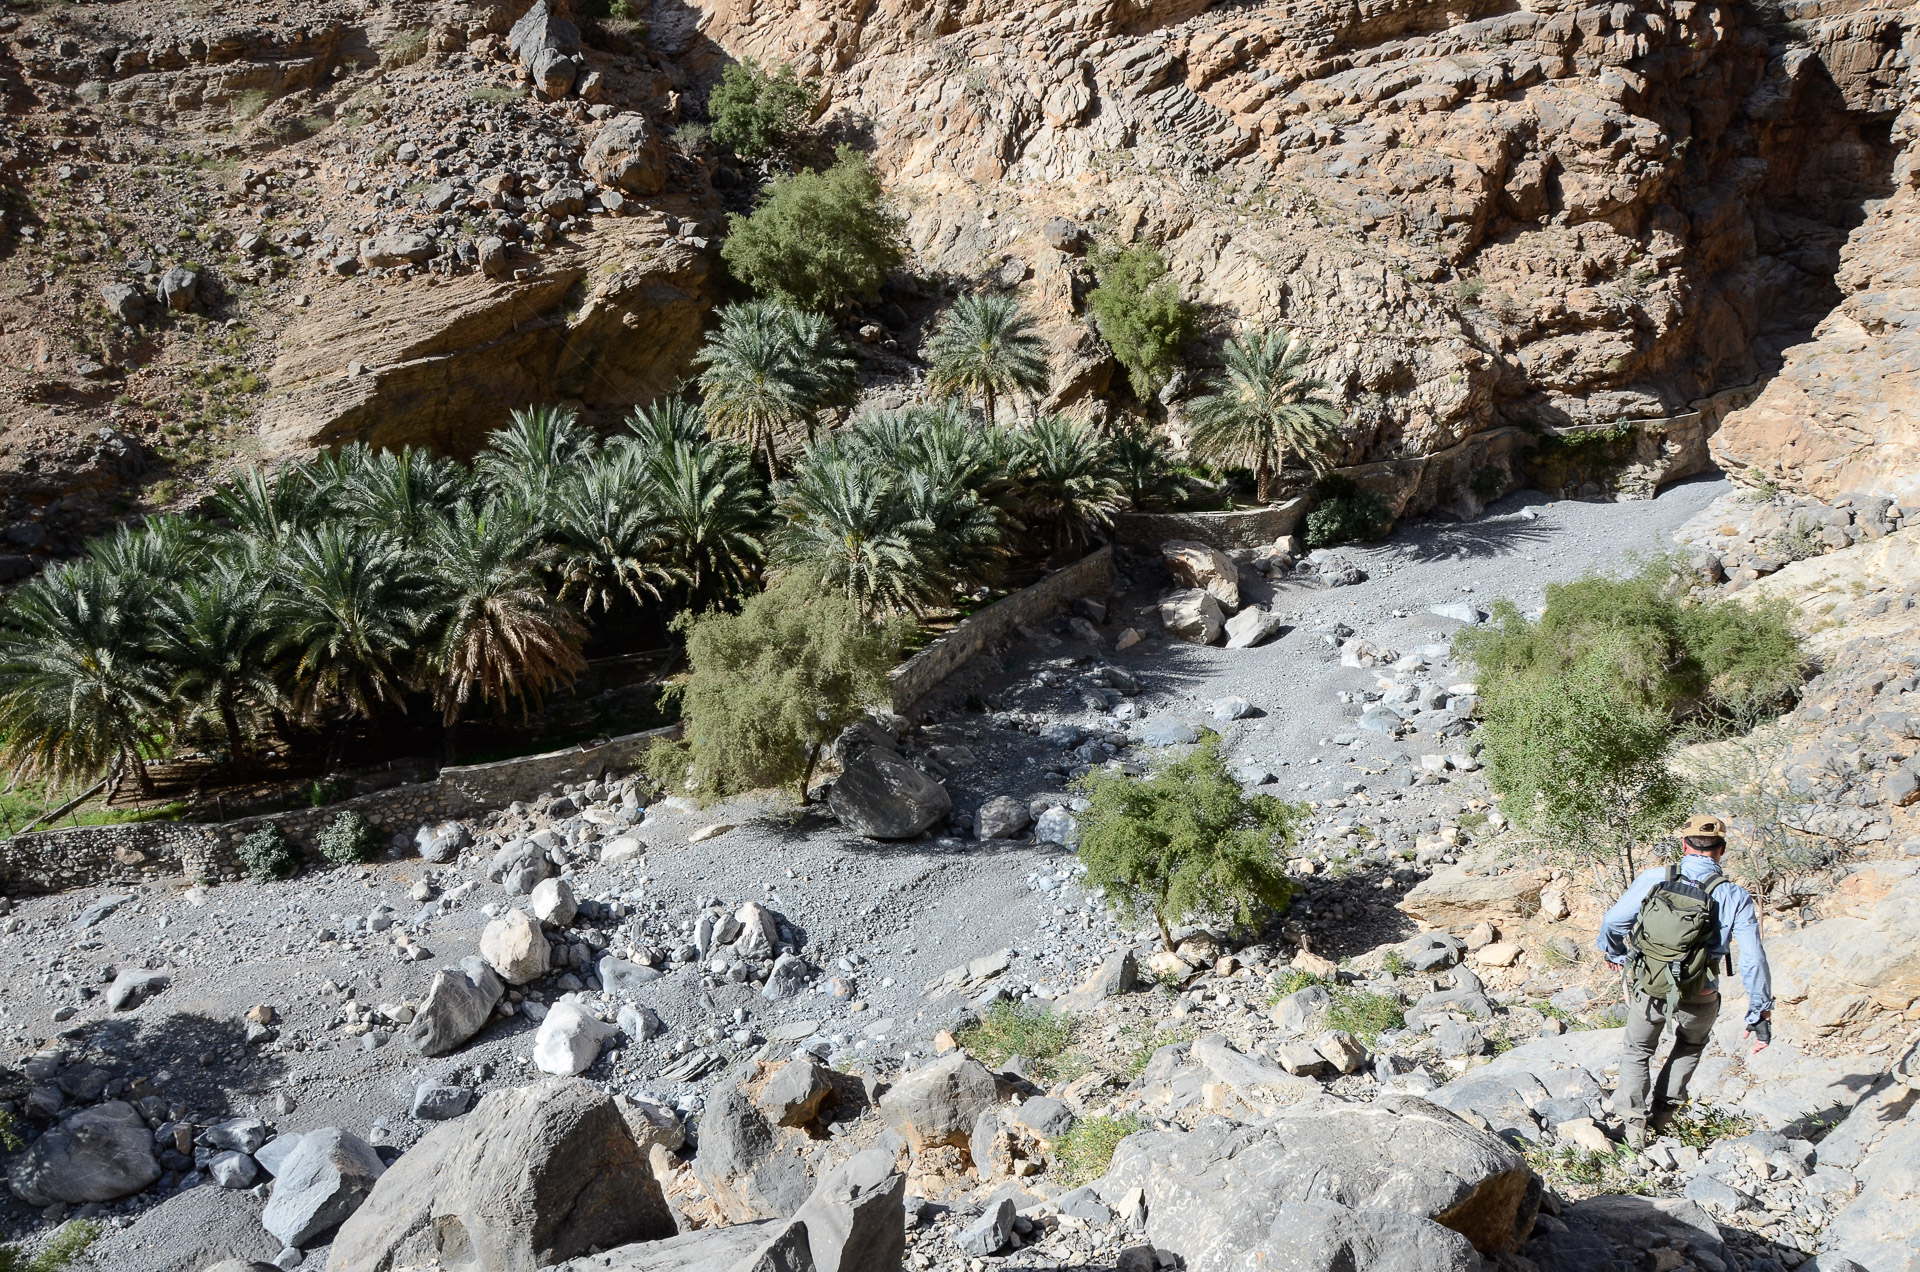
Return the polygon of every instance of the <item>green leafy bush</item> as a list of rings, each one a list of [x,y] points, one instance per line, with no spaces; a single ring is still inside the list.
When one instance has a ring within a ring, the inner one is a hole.
[[[343,810],[322,831],[317,842],[318,851],[327,860],[337,865],[361,864],[373,859],[381,847],[381,835],[362,815],[353,810]]]
[[[84,1220],[75,1220],[64,1224],[38,1253],[30,1257],[14,1245],[0,1246],[0,1272],[60,1272],[83,1258],[87,1250],[104,1232],[99,1224]]]
[[[1354,541],[1374,541],[1384,537],[1392,528],[1393,520],[1390,506],[1378,495],[1361,488],[1349,478],[1336,474],[1328,474],[1316,483],[1321,503],[1306,519],[1306,536],[1309,547],[1325,547]]]
[[[729,233],[721,254],[734,275],[764,295],[804,310],[837,311],[855,297],[873,297],[889,272],[903,261],[902,220],[888,209],[878,177],[864,155],[842,145],[833,166],[823,173],[807,169],[768,184],[750,217],[729,213]]]
[[[242,838],[237,848],[237,854],[255,883],[291,877],[298,870],[298,861],[282,833],[274,826],[260,826]]]
[[[999,1065],[1015,1054],[1031,1061],[1052,1059],[1065,1051],[1073,1036],[1069,1018],[1039,1006],[998,1001],[990,1007],[978,1025],[962,1030],[956,1040],[971,1053],[988,1065]]]
[[[788,144],[805,123],[815,95],[814,90],[800,80],[792,64],[778,63],[764,67],[751,58],[727,66],[707,102],[713,140],[746,159],[758,159]]]
[[[1054,1162],[1063,1184],[1077,1186],[1104,1175],[1120,1142],[1145,1127],[1132,1114],[1119,1117],[1097,1116],[1080,1119],[1053,1148]]]
[[[1180,350],[1195,335],[1193,308],[1184,300],[1159,251],[1141,244],[1133,247],[1097,250],[1090,256],[1098,284],[1086,300],[1097,320],[1100,333],[1127,372],[1135,394],[1144,401],[1158,393],[1177,368]]]
[[[1489,624],[1456,635],[1456,652],[1477,667],[1481,701],[1483,758],[1508,815],[1540,851],[1574,866],[1599,866],[1624,885],[1638,871],[1648,845],[1667,840],[1697,794],[1670,765],[1671,751],[1685,737],[1744,729],[1790,704],[1806,665],[1784,603],[1691,602],[1677,591],[1673,562],[1659,557],[1624,579],[1597,575],[1548,587],[1543,616],[1531,621],[1509,602],[1496,602]]]
[[[1295,841],[1301,809],[1266,795],[1248,795],[1225,769],[1219,735],[1208,733],[1192,752],[1144,780],[1102,770],[1089,773],[1079,784],[1091,802],[1081,819],[1082,837],[1078,854],[1087,867],[1086,887],[1103,888],[1130,921],[1151,915],[1168,950],[1173,947],[1170,926],[1205,916],[1251,923],[1260,910],[1284,911],[1293,889],[1284,869],[1285,849]]]
[[[717,611],[677,619],[675,627],[686,632],[687,675],[669,691],[681,701],[684,741],[657,744],[645,760],[650,775],[671,791],[688,789],[704,800],[794,783],[802,800],[822,749],[871,705],[888,701],[888,678],[909,628],[901,621],[874,623],[844,594],[821,590],[809,575],[795,572],[746,601],[738,615]]]

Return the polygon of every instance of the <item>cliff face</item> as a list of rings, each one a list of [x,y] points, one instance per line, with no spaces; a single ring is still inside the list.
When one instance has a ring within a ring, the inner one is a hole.
[[[1910,80],[1903,95],[1879,86],[1910,66],[1915,51],[1910,25],[1898,43],[1890,23],[1879,41],[1884,68],[1844,80],[1855,95],[1881,109],[1900,104],[1890,137],[1899,152],[1892,171],[1889,196],[1874,201],[1842,250],[1836,285],[1843,298],[1806,343],[1787,349],[1785,365],[1752,406],[1731,416],[1714,441],[1715,459],[1744,477],[1827,498],[1852,491],[1886,495],[1910,505],[1920,488],[1920,163],[1913,144],[1920,136],[1920,116],[1914,110]]]
[[[1631,6],[1414,0],[1348,5],[1309,0],[1210,6],[1192,1],[910,6],[893,1],[710,0],[705,31],[733,53],[790,60],[828,76],[832,110],[848,129],[869,135],[911,218],[913,242],[936,268],[963,275],[1031,273],[1030,289],[1058,323],[1070,322],[1076,263],[1043,242],[1046,219],[1066,215],[1109,240],[1158,242],[1196,299],[1240,323],[1299,326],[1324,353],[1324,370],[1354,401],[1345,463],[1433,453],[1498,424],[1576,424],[1675,414],[1718,390],[1758,381],[1835,306],[1841,248],[1871,202],[1886,197],[1903,135],[1890,130],[1908,92],[1909,11],[1865,4],[1796,5],[1764,17],[1748,4],[1661,0]]]

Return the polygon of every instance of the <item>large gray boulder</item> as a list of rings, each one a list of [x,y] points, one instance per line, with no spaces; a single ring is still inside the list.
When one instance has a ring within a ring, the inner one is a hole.
[[[916,1154],[931,1146],[949,1145],[968,1147],[971,1133],[981,1113],[995,1105],[998,1090],[992,1072],[962,1051],[935,1059],[902,1076],[880,1099],[881,1116],[908,1138]]]
[[[1284,620],[1271,610],[1256,606],[1249,606],[1226,621],[1224,628],[1226,638],[1225,647],[1231,649],[1247,648],[1257,646],[1279,633],[1285,626]]]
[[[1860,1185],[1859,1194],[1828,1223],[1824,1243],[1828,1250],[1857,1262],[1870,1272],[1916,1272],[1920,1267],[1920,1154],[1920,1121],[1909,1116],[1888,1130],[1856,1170]],[[1830,1266],[1828,1256],[1822,1256],[1822,1267]]]
[[[905,1252],[904,1175],[894,1170],[892,1153],[869,1149],[830,1169],[790,1219],[776,1218],[697,1230],[663,1240],[639,1242],[560,1265],[556,1272],[815,1272],[900,1272]]]
[[[1276,1210],[1264,1240],[1239,1257],[1245,1262],[1230,1264],[1208,1253],[1188,1262],[1190,1272],[1224,1272],[1229,1267],[1251,1266],[1278,1272],[1478,1272],[1485,1264],[1466,1237],[1429,1219],[1395,1210],[1359,1210],[1325,1200],[1296,1200],[1282,1203]]]
[[[441,1056],[452,1052],[478,1033],[487,1023],[504,992],[504,985],[484,959],[470,955],[457,966],[437,971],[405,1035],[408,1046],[425,1057]]]
[[[154,1156],[152,1134],[138,1112],[126,1102],[113,1100],[74,1113],[41,1136],[7,1166],[8,1185],[16,1196],[33,1207],[113,1201],[142,1190],[157,1181],[162,1171]]]
[[[1010,839],[1021,835],[1032,823],[1032,816],[1028,802],[1004,795],[986,800],[975,813],[975,834],[980,839]]]
[[[118,973],[106,992],[105,997],[109,1009],[117,1012],[131,1010],[166,989],[171,983],[170,975],[161,971],[135,968],[129,968]]]
[[[882,1149],[869,1149],[830,1169],[793,1219],[806,1225],[812,1263],[819,1272],[896,1272],[901,1268],[905,1250],[904,1175],[894,1169],[894,1155]]]
[[[338,1128],[324,1128],[303,1134],[297,1149],[282,1164],[260,1222],[266,1230],[287,1246],[303,1246],[351,1216],[367,1198],[386,1168],[373,1148],[361,1138]]]
[[[579,1080],[551,1080],[486,1095],[468,1117],[438,1126],[396,1162],[335,1237],[328,1266],[332,1272],[393,1272],[401,1268],[483,1268],[519,1272],[634,1242],[649,1242],[674,1235],[677,1227],[659,1185],[613,1097]]]
[[[1372,1104],[1350,1104],[1322,1096],[1287,1105],[1257,1126],[1211,1121],[1190,1132],[1148,1132],[1123,1140],[1097,1189],[1110,1205],[1137,1186],[1145,1195],[1148,1235],[1155,1247],[1181,1255],[1192,1272],[1217,1272],[1252,1266],[1288,1203],[1319,1202],[1370,1214],[1359,1228],[1337,1213],[1319,1212],[1313,1223],[1373,1259],[1397,1241],[1423,1252],[1418,1268],[1465,1272],[1451,1263],[1459,1248],[1411,1221],[1428,1221],[1459,1234],[1481,1253],[1508,1252],[1527,1238],[1538,1208],[1538,1192],[1523,1157],[1506,1143],[1419,1099],[1391,1094]],[[1268,1257],[1318,1258],[1311,1248],[1295,1251],[1288,1239]],[[1384,1213],[1406,1216],[1397,1227],[1382,1227]]]
[[[729,1085],[711,1096],[699,1125],[698,1151],[692,1167],[711,1198],[732,1223],[789,1216],[804,1202],[814,1183],[802,1161],[778,1149],[775,1134],[766,1117],[737,1085]]]
[[[690,1231],[664,1240],[634,1244],[560,1265],[554,1272],[812,1272],[813,1266],[804,1225],[779,1218]]]
[[[865,746],[849,758],[826,798],[829,809],[845,828],[865,837],[883,840],[914,838],[951,814],[953,802],[944,785],[921,771],[896,751],[882,746]]]
[[[515,985],[526,984],[546,974],[549,969],[551,947],[538,922],[523,911],[515,909],[491,920],[483,929],[479,942],[480,955],[503,980]]]
[[[555,15],[547,0],[536,0],[532,7],[511,28],[508,37],[508,47],[524,68],[532,75],[535,84],[548,98],[559,98],[570,91],[579,72],[580,31],[573,22]]]
[[[584,170],[602,185],[638,195],[657,194],[666,184],[669,166],[667,146],[645,115],[627,112],[612,117],[596,134],[584,157]]]

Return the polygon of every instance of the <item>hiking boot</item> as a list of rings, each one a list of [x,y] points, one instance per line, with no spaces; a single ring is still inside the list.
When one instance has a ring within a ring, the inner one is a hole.
[[[1647,1123],[1648,1132],[1655,1137],[1664,1134],[1678,1112],[1678,1105],[1662,1104],[1655,1107]]]
[[[1642,1150],[1648,1141],[1647,1122],[1643,1119],[1629,1119],[1624,1123],[1625,1135],[1625,1141],[1628,1147],[1636,1151]]]

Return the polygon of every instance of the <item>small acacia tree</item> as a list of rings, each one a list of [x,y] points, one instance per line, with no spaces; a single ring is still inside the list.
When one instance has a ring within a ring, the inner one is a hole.
[[[800,79],[792,65],[780,62],[765,67],[750,58],[724,68],[721,80],[710,95],[708,105],[712,139],[745,159],[759,159],[789,143],[805,122],[815,93]]]
[[[1143,781],[1096,769],[1080,782],[1091,806],[1081,817],[1080,859],[1086,864],[1088,886],[1104,888],[1130,922],[1150,915],[1158,927],[1164,948],[1173,949],[1171,926],[1199,917],[1216,916],[1250,924],[1259,909],[1285,910],[1293,889],[1284,869],[1285,850],[1295,841],[1301,809],[1266,795],[1248,795],[1224,768],[1218,735],[1208,734],[1191,752]]]
[[[1480,734],[1490,783],[1505,797],[1503,809],[1538,852],[1571,866],[1592,869],[1615,885],[1625,886],[1684,817],[1698,791],[1670,762],[1682,741],[1744,731],[1789,704],[1805,670],[1789,609],[1777,603],[1696,602],[1685,599],[1672,584],[1674,564],[1659,557],[1625,578],[1596,575],[1546,588],[1546,608],[1537,620],[1528,620],[1511,602],[1499,601],[1487,626],[1463,630],[1455,639],[1457,651],[1477,668],[1483,726]]]
[[[648,773],[671,789],[688,789],[700,799],[722,798],[752,790],[795,784],[802,803],[822,749],[873,705],[888,701],[888,675],[902,648],[907,626],[899,621],[873,622],[853,601],[797,572],[747,600],[738,615],[717,611],[679,618],[674,625],[686,632],[689,672],[671,691],[680,698],[684,741],[657,744],[647,757]]]
[[[1195,334],[1192,307],[1185,301],[1160,252],[1148,246],[1095,251],[1091,259],[1099,285],[1086,297],[1102,336],[1127,372],[1135,394],[1144,401],[1159,392],[1177,367],[1180,350]]]
[[[865,156],[844,145],[837,150],[835,164],[825,172],[805,170],[769,183],[750,216],[729,214],[729,232],[721,254],[734,275],[763,295],[807,311],[838,312],[853,298],[874,295],[889,272],[903,261],[902,220],[887,207],[878,177]]]

